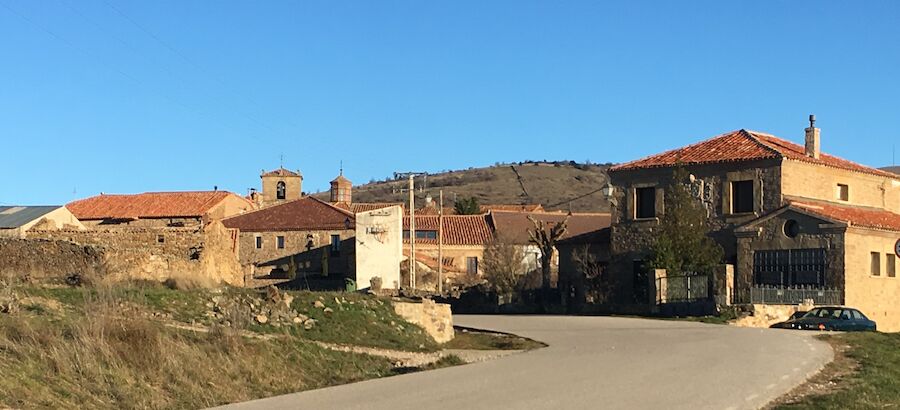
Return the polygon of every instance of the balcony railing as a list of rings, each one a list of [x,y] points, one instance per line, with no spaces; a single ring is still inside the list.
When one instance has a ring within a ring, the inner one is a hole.
[[[784,287],[755,285],[746,290],[735,294],[735,303],[768,304],[775,304],[794,305],[801,304],[807,301],[812,300],[815,305],[839,305],[843,304],[843,290],[838,288],[816,287],[812,286]]]

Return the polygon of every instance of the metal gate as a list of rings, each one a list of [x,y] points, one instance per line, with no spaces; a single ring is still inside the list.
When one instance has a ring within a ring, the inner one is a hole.
[[[821,248],[814,248],[810,249],[772,250],[755,251],[753,257],[754,284],[781,287],[804,286],[825,286],[826,249]]]

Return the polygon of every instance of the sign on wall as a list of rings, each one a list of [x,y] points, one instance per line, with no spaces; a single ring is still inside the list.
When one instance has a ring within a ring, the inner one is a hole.
[[[900,240],[899,238],[895,244],[895,252],[898,257],[900,257]]]

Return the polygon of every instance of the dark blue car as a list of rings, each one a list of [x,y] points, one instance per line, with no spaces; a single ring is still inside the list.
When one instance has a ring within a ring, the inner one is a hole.
[[[869,319],[857,309],[837,306],[829,306],[827,307],[818,307],[811,310],[798,318],[792,318],[784,322],[778,323],[770,327],[774,328],[813,330],[842,331],[875,331],[877,326],[875,322]]]

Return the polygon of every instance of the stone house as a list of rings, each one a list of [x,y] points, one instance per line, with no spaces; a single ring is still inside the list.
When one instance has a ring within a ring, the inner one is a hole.
[[[271,206],[255,211],[225,219],[223,223],[227,228],[238,230],[238,257],[247,278],[271,277],[276,278],[312,278],[323,287],[342,288],[346,278],[355,279],[354,243],[356,218],[355,214],[313,197],[306,197]]]
[[[295,171],[288,170],[282,167],[278,167],[280,168],[267,172],[263,170],[260,175],[262,190],[261,194],[254,189],[252,189],[248,198],[255,204],[257,208],[261,208],[279,204],[299,199],[303,196],[302,187],[303,177],[299,170]]]
[[[77,230],[86,228],[65,206],[0,206],[0,237],[24,238],[30,229],[40,230],[49,230],[70,229]]]
[[[621,303],[647,303],[651,282],[646,264],[660,218],[666,211],[664,190],[676,167],[682,167],[690,173],[690,189],[708,213],[712,237],[723,247],[726,263],[734,266],[734,302],[752,303],[753,290],[761,287],[837,289],[843,303],[859,308],[879,322],[879,328],[900,330],[900,304],[894,300],[900,295],[900,283],[895,278],[897,254],[892,250],[900,235],[900,176],[865,166],[821,152],[819,130],[812,119],[805,133],[805,143],[801,145],[764,133],[742,129],[717,136],[702,142],[612,167],[609,171],[614,207],[610,238],[610,269],[617,301]]]
[[[255,209],[254,203],[231,192],[214,190],[208,191],[154,192],[135,194],[103,194],[75,201],[66,206],[86,227],[126,226],[135,227],[189,227],[202,226],[210,221],[219,220]]]

